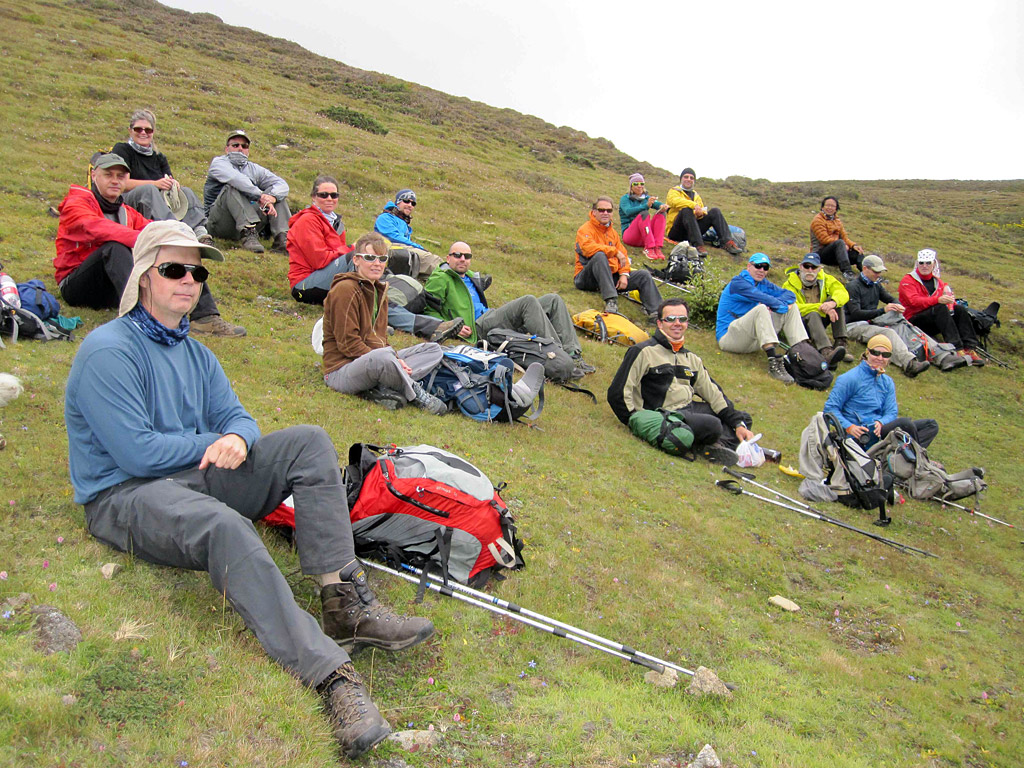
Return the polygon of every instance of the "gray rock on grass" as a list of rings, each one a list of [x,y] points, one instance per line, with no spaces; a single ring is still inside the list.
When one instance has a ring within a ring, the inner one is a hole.
[[[70,652],[82,641],[83,637],[77,626],[65,615],[56,608],[48,605],[38,605],[32,607],[31,612],[36,618],[34,629],[37,635],[36,649],[46,655],[61,652]]]
[[[710,744],[705,744],[698,754],[696,758],[687,768],[721,768],[722,763],[715,751]]]
[[[732,693],[718,677],[714,672],[702,666],[699,666],[686,692],[692,695],[709,695],[723,697],[728,699],[732,697]]]

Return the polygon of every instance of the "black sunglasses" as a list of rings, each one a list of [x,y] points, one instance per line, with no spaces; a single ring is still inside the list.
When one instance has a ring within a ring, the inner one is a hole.
[[[317,192],[316,197],[324,199],[330,198],[333,199],[339,199],[339,192]]]
[[[416,207],[417,204],[416,201],[407,199],[402,199],[398,201],[399,203],[403,202],[408,203],[413,207]]]
[[[887,359],[892,358],[892,352],[887,351],[883,350],[868,350],[869,354]]]
[[[764,270],[766,272],[770,270],[770,265],[763,263],[751,265],[756,269]]]
[[[819,269],[820,265],[816,265],[808,263],[804,263],[801,265],[804,269],[809,270],[815,270]]]
[[[613,209],[611,208],[598,208],[594,209],[598,212],[601,212],[612,213]]]
[[[144,134],[154,134],[154,128],[150,127],[146,128],[146,127],[133,126],[132,131],[137,133]]]
[[[662,318],[661,317],[661,321],[667,323],[673,323],[677,322],[686,323],[688,322],[688,316],[682,315],[669,315]]]
[[[194,281],[200,283],[204,283],[208,278],[210,274],[208,270],[201,265],[196,265],[184,264],[173,262],[166,262],[161,264],[156,268],[159,275],[165,278],[175,280],[179,280],[185,277],[185,275],[191,273]]]
[[[473,255],[472,253],[464,253],[450,252],[449,257],[459,258],[464,259],[472,259]]]

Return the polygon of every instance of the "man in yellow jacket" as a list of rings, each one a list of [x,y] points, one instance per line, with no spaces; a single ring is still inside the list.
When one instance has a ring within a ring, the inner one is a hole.
[[[793,293],[810,341],[828,362],[833,371],[841,361],[854,362],[853,356],[847,352],[847,335],[844,306],[849,300],[849,293],[841,281],[823,271],[819,255],[815,253],[808,253],[798,265],[788,270],[788,277],[783,287]],[[826,325],[831,327],[834,345],[830,342],[826,330]]]
[[[668,232],[667,239],[676,242],[686,241],[697,249],[699,256],[706,256],[708,252],[702,238],[712,226],[723,248],[732,255],[737,255],[743,252],[732,238],[730,226],[719,208],[706,208],[700,195],[694,189],[696,178],[694,170],[688,166],[681,172],[679,185],[669,190],[666,201],[669,208],[666,225]]]

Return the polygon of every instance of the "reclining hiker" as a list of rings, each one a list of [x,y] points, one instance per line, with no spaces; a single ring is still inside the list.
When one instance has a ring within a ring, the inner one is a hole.
[[[679,297],[664,300],[659,309],[656,332],[650,339],[628,348],[608,390],[608,401],[617,418],[639,436],[644,436],[644,422],[653,414],[659,417],[652,420],[659,429],[662,421],[659,411],[671,412],[680,416],[690,434],[680,436],[684,444],[688,439],[694,452],[712,462],[734,465],[737,461],[736,448],[741,440],[748,440],[754,437],[750,429],[751,416],[735,409],[718,384],[712,379],[701,358],[684,346],[689,314],[688,304]]]
[[[862,262],[860,275],[847,283],[846,288],[850,298],[845,306],[848,337],[864,343],[877,334],[885,335],[892,346],[892,360],[910,379],[931,367],[927,360],[918,360],[900,337],[892,328],[877,325],[872,322],[886,313],[898,313],[902,316],[905,308],[882,285],[884,273],[888,270],[880,256],[866,255]]]
[[[863,247],[850,239],[838,214],[840,208],[838,199],[833,196],[826,196],[822,201],[820,210],[812,220],[810,227],[810,235],[811,251],[819,255],[823,264],[837,266],[842,273],[843,281],[848,282],[855,278],[856,274],[852,268],[852,263],[858,265],[863,254]],[[854,255],[851,260],[851,250]]]
[[[150,222],[132,207],[124,204],[122,194],[130,177],[128,163],[115,153],[97,154],[91,160],[91,190],[73,184],[59,207],[60,217],[56,239],[55,278],[64,301],[71,306],[104,309],[117,307],[133,266],[132,250],[140,231]],[[231,337],[246,336],[245,328],[228,323],[222,319],[209,287],[203,284],[197,304],[190,310],[191,333]]]
[[[828,363],[830,369],[835,370],[840,362],[854,362],[854,358],[847,350],[848,341],[844,307],[850,297],[841,281],[824,272],[817,253],[808,253],[796,267],[787,270],[788,276],[782,287],[793,292],[805,328],[811,342]],[[834,344],[829,341],[826,326],[831,328]]]
[[[67,384],[65,406],[74,501],[83,505],[89,533],[110,546],[151,563],[207,572],[215,589],[224,595],[270,656],[306,685],[322,694],[336,736],[349,756],[359,755],[390,732],[352,665],[347,651],[364,644],[396,651],[426,640],[435,630],[430,620],[399,615],[376,600],[354,551],[346,494],[337,454],[327,434],[317,426],[297,426],[261,436],[255,421],[240,403],[214,354],[190,337],[186,314],[195,305],[209,273],[200,260],[224,260],[217,248],[200,245],[191,229],[179,221],[150,223],[137,238],[133,265],[116,318],[87,336],[76,355]],[[322,624],[301,608],[252,523],[270,514],[289,494],[295,498],[296,545],[303,572],[317,577],[321,583]]]
[[[790,346],[808,339],[793,292],[780,287],[767,280],[767,275],[771,265],[769,256],[759,252],[752,255],[745,269],[730,280],[720,297],[717,310],[716,335],[719,348],[727,352],[746,354],[761,349],[767,355],[769,376],[787,385],[795,382],[787,371],[783,360],[784,353],[779,346],[778,332],[782,332]]]
[[[404,187],[396,193],[394,201],[387,202],[382,211],[375,219],[374,230],[390,241],[393,248],[398,247],[408,251],[419,266],[410,272],[411,276],[424,278],[433,272],[442,263],[440,258],[412,239],[413,234],[411,221],[417,202],[417,197],[414,191]]]
[[[976,351],[979,343],[969,312],[963,305],[957,303],[952,288],[937,275],[937,253],[932,249],[926,248],[918,251],[916,268],[902,278],[899,285],[899,302],[905,306],[904,316],[913,324],[933,336],[941,335],[943,341],[953,345],[960,356],[967,360],[970,366],[984,366],[986,359]]]
[[[272,239],[271,251],[286,254],[288,224],[292,214],[288,205],[289,186],[283,179],[265,168],[249,160],[250,139],[244,130],[236,130],[228,135],[224,154],[212,159],[204,188],[204,203],[208,216],[208,228],[216,237],[241,242],[241,248],[254,253],[263,253],[265,249],[258,238],[267,232]]]
[[[293,298],[299,302],[322,305],[336,274],[353,271],[354,267],[351,258],[352,247],[346,244],[344,222],[336,210],[339,193],[338,181],[330,175],[319,175],[313,182],[310,206],[298,212],[290,219],[288,237],[289,270],[288,277]],[[409,311],[406,307],[395,304],[390,293],[388,321],[392,327],[437,342],[454,335],[461,327],[461,317],[445,323],[433,317]]]
[[[929,446],[938,433],[938,423],[932,419],[913,420],[899,416],[893,380],[885,372],[892,354],[892,344],[886,336],[879,334],[868,340],[867,349],[860,364],[837,377],[822,412],[835,414],[844,430],[868,448],[895,428],[902,429],[924,447]]]
[[[696,178],[694,170],[687,166],[680,175],[679,185],[670,189],[666,199],[669,210],[666,223],[668,230],[667,239],[674,242],[686,241],[695,248],[701,257],[706,256],[708,252],[703,237],[712,226],[723,248],[731,255],[737,255],[743,252],[732,237],[731,230],[720,208],[706,208],[700,194],[694,190]]]
[[[629,178],[630,190],[619,199],[619,213],[622,241],[625,245],[642,248],[645,257],[656,260],[666,258],[661,249],[665,238],[666,220],[669,209],[667,204],[647,194],[644,177],[639,173],[634,173]]]
[[[489,306],[485,293],[492,283],[491,277],[470,269],[474,255],[470,246],[466,242],[457,241],[450,246],[446,264],[432,273],[425,283],[425,291],[436,300],[426,311],[444,319],[463,318],[465,325],[458,335],[471,344],[486,337],[492,329],[502,328],[553,340],[571,357],[580,376],[597,370],[582,360],[582,350],[570,315],[562,297],[552,293],[541,296],[525,295],[493,308]]]
[[[599,292],[605,304],[604,312],[618,313],[617,293],[637,290],[644,310],[652,322],[656,320],[661,297],[650,273],[645,270],[632,271],[628,255],[620,237],[612,225],[613,202],[610,197],[600,196],[594,203],[587,222],[578,229],[575,245],[575,261],[574,284],[579,291]]]
[[[132,113],[129,122],[129,138],[127,142],[116,143],[110,151],[124,159],[128,166],[130,175],[125,184],[124,202],[151,220],[180,220],[191,227],[202,244],[213,245],[213,240],[206,230],[207,216],[204,208],[193,190],[180,184],[173,176],[169,162],[165,154],[157,150],[155,139],[156,118],[152,110],[140,109]]]
[[[356,242],[352,256],[355,271],[336,274],[324,303],[323,334],[323,361],[324,381],[331,389],[346,394],[364,394],[367,398],[393,408],[409,402],[435,415],[448,413],[447,404],[426,391],[420,381],[439,365],[443,354],[439,344],[425,342],[397,351],[387,343],[388,312],[387,285],[382,280],[388,258],[389,242],[378,233],[368,233]]]

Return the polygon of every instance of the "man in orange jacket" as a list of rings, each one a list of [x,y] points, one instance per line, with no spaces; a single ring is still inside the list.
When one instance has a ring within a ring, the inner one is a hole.
[[[575,245],[576,259],[575,263],[574,284],[577,289],[590,292],[599,292],[605,303],[604,311],[614,313],[618,311],[617,296],[619,292],[638,291],[644,310],[652,321],[656,320],[661,297],[650,272],[643,270],[632,272],[628,255],[617,230],[612,225],[613,202],[611,197],[601,196],[594,203],[587,222],[578,229]]]

